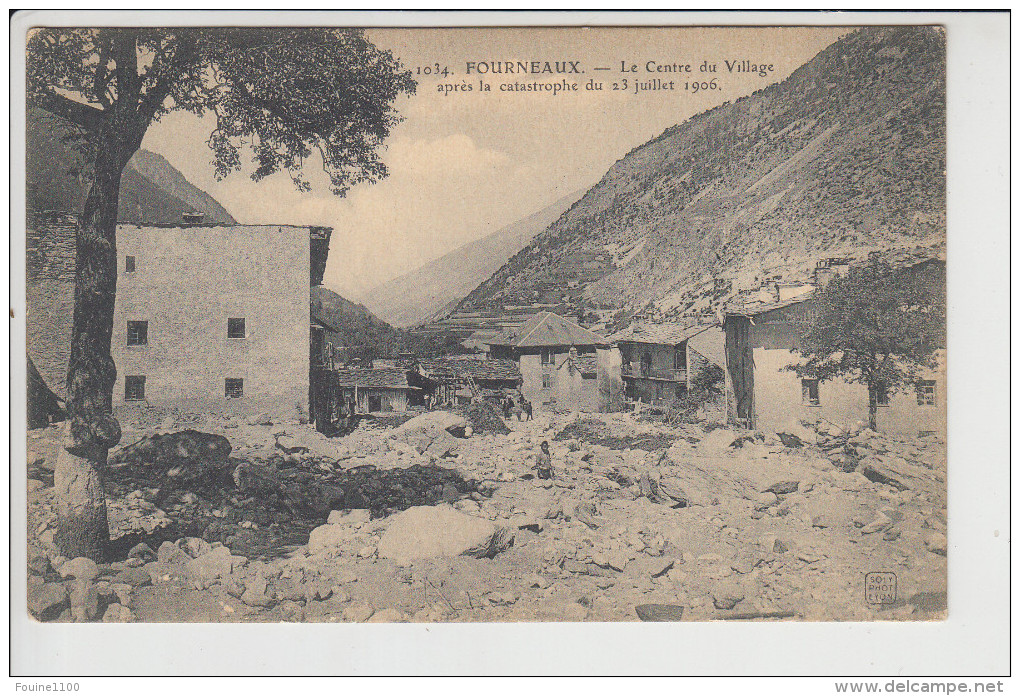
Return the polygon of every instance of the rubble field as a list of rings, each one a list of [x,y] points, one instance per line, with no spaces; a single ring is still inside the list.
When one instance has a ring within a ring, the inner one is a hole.
[[[299,422],[275,423],[265,413],[245,420],[221,414],[192,419],[171,413],[125,421],[122,446],[112,452],[105,480],[112,540],[106,564],[60,557],[54,543],[53,468],[62,426],[28,432],[28,608],[41,621],[240,622],[858,620],[937,620],[946,616],[946,446],[934,436],[902,440],[864,429],[856,432],[793,423],[781,433],[734,430],[712,424],[663,425],[624,414],[536,415],[533,421],[505,423],[479,406],[461,413],[431,412],[407,420],[365,421],[349,436],[330,439]],[[533,469],[541,441],[549,441],[555,477],[543,481]]]

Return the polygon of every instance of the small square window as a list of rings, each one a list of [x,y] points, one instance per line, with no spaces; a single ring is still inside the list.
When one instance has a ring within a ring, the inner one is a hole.
[[[130,376],[125,376],[125,401],[139,401],[145,399],[145,376]]]
[[[243,378],[225,378],[225,398],[243,398]]]
[[[127,346],[140,346],[147,345],[148,341],[147,339],[148,321],[127,321]]]
[[[228,338],[246,338],[245,319],[243,318],[228,318],[227,335]]]
[[[554,352],[550,349],[541,349],[541,365],[552,365],[554,361]]]
[[[820,406],[819,389],[819,379],[801,379],[802,391],[802,401],[803,405],[812,406]]]
[[[543,374],[542,380],[542,384],[543,388],[547,389],[552,387],[552,375],[547,373],[548,374]]]
[[[936,384],[934,380],[922,380],[917,382],[916,386],[917,400],[918,405],[936,405]]]
[[[125,272],[130,273],[135,271],[135,256],[125,256]]]
[[[876,406],[883,407],[889,407],[889,397],[888,388],[884,385],[877,385],[871,393],[871,396]]]

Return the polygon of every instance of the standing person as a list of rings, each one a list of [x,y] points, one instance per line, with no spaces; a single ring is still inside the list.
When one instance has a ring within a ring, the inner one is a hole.
[[[553,472],[551,454],[549,449],[549,445],[547,441],[543,441],[540,446],[540,452],[538,453],[537,460],[535,467],[539,479],[548,480],[553,478]]]
[[[529,421],[533,419],[533,415],[532,404],[530,401],[522,399],[522,410],[526,417],[525,419]]]

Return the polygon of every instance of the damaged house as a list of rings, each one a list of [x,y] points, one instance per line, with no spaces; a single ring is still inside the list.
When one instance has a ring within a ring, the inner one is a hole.
[[[424,405],[426,396],[434,392],[436,386],[435,382],[413,370],[405,368],[379,367],[375,368],[339,368],[333,372],[343,395],[343,399],[352,413],[359,414],[393,412],[404,412],[413,407],[420,407]]]
[[[517,391],[522,383],[522,376],[517,363],[507,359],[486,359],[474,356],[447,356],[438,358],[414,360],[412,364],[419,373],[436,382],[435,398],[437,404],[463,404],[479,398],[494,397],[501,394]]]

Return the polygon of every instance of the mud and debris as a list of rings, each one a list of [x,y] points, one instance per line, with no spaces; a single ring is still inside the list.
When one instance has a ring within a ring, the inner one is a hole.
[[[523,422],[468,410],[461,413],[433,412],[402,422],[363,421],[346,437],[326,438],[307,424],[227,417],[126,423],[124,446],[113,453],[105,475],[112,542],[106,564],[60,557],[53,542],[54,517],[52,469],[62,424],[29,432],[29,612],[41,621],[343,621],[624,621],[940,619],[946,613],[946,444],[932,436],[901,440],[865,429],[854,432],[798,424],[783,433],[736,430],[712,424],[648,422],[630,414],[547,415]],[[864,584],[868,572],[895,573],[896,595],[870,604]],[[542,441],[550,443],[552,478],[537,478],[534,468]]]

